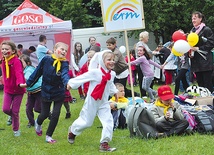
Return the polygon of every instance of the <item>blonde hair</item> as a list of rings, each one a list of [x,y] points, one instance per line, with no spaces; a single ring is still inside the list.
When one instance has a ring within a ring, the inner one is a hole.
[[[120,87],[124,87],[124,85],[120,83],[115,83],[116,88]]]
[[[104,63],[104,61],[105,57],[109,54],[110,54],[114,57],[115,56],[113,52],[111,51],[105,51],[107,52],[103,53],[102,58]]]
[[[88,50],[87,56],[91,55],[89,56],[93,57],[96,52],[94,50],[90,50],[89,52]]]
[[[54,45],[54,49],[55,51],[58,47],[63,46],[66,48],[67,51],[69,46],[66,44],[62,42],[58,42]]]
[[[145,31],[144,31],[140,33],[139,35],[139,39],[141,42],[144,38],[149,36],[149,32]]]

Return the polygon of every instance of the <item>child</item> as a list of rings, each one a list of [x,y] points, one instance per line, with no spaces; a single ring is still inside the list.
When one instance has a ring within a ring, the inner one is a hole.
[[[4,113],[12,117],[12,122],[9,121],[8,124],[9,126],[12,123],[13,128],[14,136],[20,136],[19,125],[19,112],[23,96],[25,92],[25,88],[21,88],[20,85],[21,83],[25,83],[25,79],[24,77],[22,64],[20,60],[18,59],[17,54],[16,46],[13,42],[9,41],[3,41],[1,44],[1,51],[3,56],[2,65],[2,69],[4,85],[4,91],[3,104],[2,108]]]
[[[90,61],[94,55],[95,53],[95,51],[91,50],[87,52],[88,60],[82,67],[79,72],[78,75],[80,75],[87,72],[88,71],[88,67],[90,63]],[[89,82],[86,82],[86,84],[85,82],[83,86],[84,90],[84,94],[86,98],[88,90],[89,84]]]
[[[60,42],[59,42],[55,44],[54,49],[54,53],[51,57],[49,56],[45,56],[41,61],[34,72],[33,73],[29,78],[26,83],[27,84],[21,84],[20,86],[24,87],[29,86],[27,87],[32,87],[42,75],[42,86],[41,90],[42,100],[41,108],[42,106],[41,112],[38,117],[35,121],[35,130],[37,135],[40,136],[42,135],[42,126],[41,126],[45,119],[48,118],[52,102],[54,103],[53,107],[52,114],[48,128],[46,132],[46,142],[49,143],[54,143],[57,141],[51,138],[58,122],[60,114],[61,107],[65,96],[65,89],[68,82],[70,78],[68,74],[69,69],[69,65],[65,58],[67,54],[68,46],[67,44]]]
[[[74,46],[74,51],[72,55],[71,56],[72,65],[74,69],[76,76],[80,70],[79,67],[79,62],[82,57],[84,54],[83,50],[82,49],[82,44],[80,42],[76,42]],[[82,87],[81,85],[78,89],[78,92],[80,96],[80,99],[83,100],[85,99],[85,97],[83,93]]]
[[[30,128],[32,125],[33,127],[35,123],[33,110],[34,108],[34,111],[40,113],[41,111],[41,88],[42,80],[43,79],[39,78],[38,82],[33,85],[32,87],[28,87],[27,90],[28,94],[27,95],[26,112],[27,117],[29,121],[27,126]],[[28,80],[28,79],[33,72],[34,72],[35,68],[36,67],[33,67],[31,62],[30,57],[24,54],[23,53],[20,57],[20,59],[24,68],[24,75],[26,80]]]
[[[139,58],[138,58],[134,61],[130,62],[131,65],[135,65],[139,64],[143,74],[144,75],[142,84],[142,88],[148,93],[150,100],[150,102],[154,102],[155,101],[156,91],[151,88],[150,87],[151,84],[153,79],[154,79],[154,73],[150,65],[151,64],[158,68],[162,69],[162,66],[161,66],[153,61],[151,59],[148,53],[144,47],[144,46],[141,45],[137,47]]]
[[[65,119],[67,119],[71,117],[70,107],[69,102],[73,102],[73,99],[69,90],[66,89],[65,91],[65,95],[64,102],[63,103],[66,110],[66,114]],[[73,78],[73,74],[72,70],[68,70],[70,71],[68,73],[70,78]]]
[[[111,152],[116,150],[116,148],[112,148],[107,144],[111,141],[113,132],[113,119],[110,111],[110,107],[108,102],[108,98],[110,94],[115,94],[118,92],[113,82],[115,76],[115,72],[111,71],[114,66],[114,55],[111,51],[107,50],[102,52],[102,58],[99,63],[100,67],[98,68],[96,67],[81,75],[76,77],[77,78],[70,79],[68,83],[70,87],[74,89],[79,87],[82,84],[86,82],[90,82],[87,96],[84,104],[79,116],[73,123],[69,128],[68,139],[69,143],[73,144],[75,139],[76,135],[80,135],[83,130],[91,126],[94,120],[97,114],[103,126],[102,136],[100,142],[100,146],[99,150],[102,152],[108,151]]]
[[[155,123],[156,123],[156,127],[159,132],[159,136],[165,136],[178,135],[182,134],[186,130],[189,125],[188,121],[185,119],[181,109],[180,104],[176,101],[172,100],[174,99],[174,95],[172,92],[171,88],[167,85],[163,85],[158,88],[158,98],[153,106],[151,110],[154,115]]]
[[[132,79],[132,81],[135,87],[136,84],[136,81],[135,76],[136,66],[135,65],[131,65]],[[130,62],[135,60],[135,59],[131,53],[133,53],[133,50],[135,53],[135,51],[133,48],[130,52]],[[131,84],[130,81],[130,75],[128,75],[128,84],[130,85]],[[126,56],[125,59],[128,64],[128,56]]]
[[[123,113],[124,113],[126,106],[127,108],[128,102],[129,102],[127,98],[123,97],[125,96],[125,92],[124,87],[121,83],[115,83],[115,85],[118,90],[117,97],[118,95],[118,99],[117,103],[116,100],[114,96],[109,100],[111,109],[112,117],[113,115],[114,125],[114,129],[113,127],[114,131],[117,127],[124,129],[125,128],[126,120],[126,119]]]

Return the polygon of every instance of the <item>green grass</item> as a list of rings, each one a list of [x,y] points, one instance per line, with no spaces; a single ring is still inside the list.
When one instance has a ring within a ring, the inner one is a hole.
[[[79,136],[77,136],[75,143],[71,146],[67,141],[67,134],[68,128],[72,123],[78,116],[84,102],[80,100],[77,90],[72,90],[72,95],[77,98],[77,104],[70,104],[71,108],[72,116],[70,119],[64,119],[65,115],[65,109],[66,108],[62,107],[60,119],[55,131],[52,137],[58,141],[54,144],[49,144],[45,142],[45,134],[40,137],[35,134],[34,128],[26,128],[28,121],[26,117],[25,110],[26,95],[25,95],[21,106],[20,117],[20,123],[21,137],[14,137],[11,126],[6,125],[7,116],[1,110],[0,115],[0,128],[4,128],[6,130],[0,130],[0,154],[3,155],[63,155],[71,154],[72,155],[92,155],[101,154],[98,150],[99,146],[99,142],[101,135],[102,129],[96,127],[101,125],[97,117],[92,127],[86,130]],[[144,155],[175,155],[179,154],[184,155],[211,155],[213,150],[213,135],[201,135],[197,133],[193,135],[189,136],[176,136],[162,139],[154,140],[144,140],[136,138],[130,138],[128,129],[122,130],[118,129],[114,132],[113,139],[110,143],[110,145],[117,148],[117,151],[111,153],[111,154],[126,155],[137,155],[135,154]],[[49,122],[49,120],[45,120],[43,126],[43,132],[45,133]],[[0,92],[0,98],[2,102],[2,92]],[[137,92],[139,87],[134,87]],[[157,85],[153,88],[157,89]]]

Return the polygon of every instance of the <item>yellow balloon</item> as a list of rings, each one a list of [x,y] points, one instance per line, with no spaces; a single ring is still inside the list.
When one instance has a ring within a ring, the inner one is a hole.
[[[194,33],[190,33],[187,37],[187,42],[188,40],[189,45],[193,47],[194,46],[198,43],[199,39],[199,38],[198,34]]]
[[[176,56],[182,56],[183,54],[184,53],[180,53],[175,50],[173,46],[172,49],[172,53]]]

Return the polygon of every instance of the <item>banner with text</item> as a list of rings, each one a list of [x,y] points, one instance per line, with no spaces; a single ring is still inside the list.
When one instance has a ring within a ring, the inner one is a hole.
[[[105,32],[122,31],[127,30],[144,29],[145,27],[144,14],[142,0],[101,0],[101,4],[103,20],[105,31]]]

